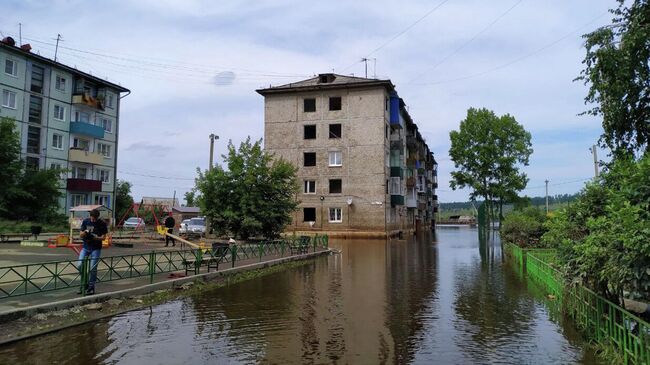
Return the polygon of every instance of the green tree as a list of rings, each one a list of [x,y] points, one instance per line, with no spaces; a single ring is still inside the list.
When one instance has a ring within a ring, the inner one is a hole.
[[[127,212],[133,205],[134,201],[131,195],[131,189],[132,185],[128,182],[123,180],[117,180],[116,183],[115,209],[115,218],[118,220],[122,219]]]
[[[451,173],[452,178],[450,184],[453,189],[468,187],[472,189],[469,199],[474,200],[478,197],[482,197],[486,204],[489,222],[494,213],[494,201],[498,202],[500,207],[506,200],[513,200],[517,196],[517,192],[525,188],[528,180],[525,174],[519,171],[519,165],[528,165],[529,156],[532,152],[531,143],[531,135],[511,115],[496,116],[494,112],[484,108],[480,109],[470,108],[465,119],[461,121],[459,130],[450,132],[451,146],[449,154],[455,165],[456,170]]]
[[[590,86],[585,102],[597,104],[584,113],[602,117],[603,133],[600,140],[601,145],[610,148],[615,155],[639,151],[648,151],[650,138],[650,2],[646,0],[635,0],[628,7],[623,0],[618,0],[619,4],[618,8],[610,11],[614,14],[613,23],[585,35],[586,56],[583,62],[585,68],[577,79]]]
[[[200,172],[197,181],[197,190],[201,193],[200,206],[202,211],[210,221],[212,230],[218,234],[231,234],[245,239],[252,236],[262,235],[268,238],[278,236],[291,221],[291,214],[297,207],[296,195],[298,190],[295,167],[282,159],[274,159],[261,148],[261,140],[251,144],[250,137],[237,148],[229,141],[228,154],[222,156],[227,169],[217,164],[212,170]]]
[[[7,118],[0,118],[0,216],[5,216],[11,209],[8,202],[21,194],[18,182],[22,171],[22,166],[20,158],[20,141],[18,132],[14,120]]]
[[[191,207],[196,206],[194,205],[198,202],[196,198],[196,192],[193,190],[192,190],[185,193],[184,196],[186,202],[186,206]]]

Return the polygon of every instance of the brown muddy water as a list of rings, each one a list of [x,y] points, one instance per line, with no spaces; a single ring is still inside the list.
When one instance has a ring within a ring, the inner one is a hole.
[[[302,266],[226,287],[204,292],[200,295],[173,301],[0,348],[0,364],[247,364],[251,363],[284,364],[591,364],[596,361],[571,326],[552,320],[541,294],[534,296],[529,282],[503,261],[498,238],[489,243],[480,243],[475,228],[441,228],[436,234],[403,241],[331,241],[331,247],[341,250],[340,254],[323,257]]]

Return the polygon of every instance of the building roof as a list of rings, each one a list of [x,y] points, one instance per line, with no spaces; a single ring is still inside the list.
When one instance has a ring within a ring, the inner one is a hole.
[[[171,209],[175,212],[182,213],[195,213],[199,214],[200,212],[200,208],[198,207],[189,207],[183,206],[177,207],[179,206],[175,206]]]
[[[267,88],[258,89],[255,91],[264,96],[269,94],[284,93],[300,91],[309,91],[314,90],[358,87],[377,86],[384,86],[390,90],[394,90],[394,86],[390,80],[384,80],[358,77],[329,73],[324,74],[320,74],[311,78],[293,83],[277,86],[271,86]]]
[[[10,45],[4,40],[11,37],[8,37],[0,41],[0,49],[6,49],[14,52],[26,57],[32,58],[38,60],[38,61],[67,71],[78,76],[91,80],[95,82],[115,89],[121,92],[130,92],[130,90],[124,87],[92,75],[81,71],[75,68],[63,64],[23,49],[19,47]]]
[[[71,212],[88,212],[94,209],[96,209],[102,211],[109,211],[111,210],[103,205],[80,205],[70,209]]]
[[[143,197],[140,204],[143,205],[151,205],[164,206],[169,209],[169,208],[178,207],[180,206],[178,198],[153,197]]]

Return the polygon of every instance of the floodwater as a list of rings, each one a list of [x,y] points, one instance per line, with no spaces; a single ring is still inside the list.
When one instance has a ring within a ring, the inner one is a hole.
[[[498,238],[489,243],[479,243],[477,231],[469,228],[440,228],[434,236],[424,236],[404,241],[331,241],[331,247],[339,249],[341,253],[317,259],[302,266],[189,298],[181,299],[0,348],[0,364],[96,364],[313,364],[585,364],[594,364],[593,355],[571,327],[552,320],[541,295],[535,297],[529,283],[509,265],[503,263]]]

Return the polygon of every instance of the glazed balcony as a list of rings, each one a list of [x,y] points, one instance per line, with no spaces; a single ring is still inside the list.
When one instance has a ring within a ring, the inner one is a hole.
[[[95,138],[104,139],[104,129],[101,127],[93,125],[88,123],[76,121],[70,123],[70,133],[81,135],[88,136]]]
[[[104,156],[100,154],[87,151],[83,149],[74,148],[70,148],[69,153],[69,160],[72,162],[78,162],[92,164],[102,164],[104,160]]]
[[[97,98],[92,96],[86,92],[79,93],[75,93],[72,97],[72,104],[78,104],[88,106],[100,110],[104,111],[103,99]]]

